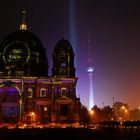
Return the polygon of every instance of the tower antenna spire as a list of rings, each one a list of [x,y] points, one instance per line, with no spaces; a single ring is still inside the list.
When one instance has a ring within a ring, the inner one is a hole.
[[[20,26],[20,30],[27,30],[26,17],[27,12],[24,10],[22,12],[22,20]]]
[[[92,49],[91,44],[90,35],[91,33],[89,29],[88,32],[88,64],[91,65],[92,65]]]

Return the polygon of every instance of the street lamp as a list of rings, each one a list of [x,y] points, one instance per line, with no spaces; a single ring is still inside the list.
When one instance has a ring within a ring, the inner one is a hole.
[[[31,112],[31,121],[33,124],[34,118],[35,113],[33,112]]]
[[[121,109],[125,109],[125,106],[122,106]]]
[[[90,110],[89,112],[91,120],[91,123],[93,123],[93,116],[95,112],[93,111],[95,110]]]
[[[91,115],[94,114],[94,110],[91,110],[90,113]]]
[[[124,106],[121,107],[121,108],[123,112],[122,112],[124,117],[122,118],[127,119],[129,118],[129,114],[128,109]]]
[[[19,109],[20,119],[20,123],[22,120],[22,98],[20,93],[19,105]]]

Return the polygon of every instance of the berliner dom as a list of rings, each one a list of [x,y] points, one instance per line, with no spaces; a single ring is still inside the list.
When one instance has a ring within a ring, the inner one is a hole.
[[[27,12],[23,11],[21,24],[19,29],[13,33],[9,34],[0,44],[0,122],[20,122],[29,123],[33,122],[38,123],[47,123],[52,122],[56,123],[71,122],[79,122],[79,109],[81,105],[80,100],[76,95],[76,86],[78,78],[75,76],[74,55],[73,49],[69,41],[63,38],[59,40],[54,47],[52,54],[52,58],[47,59],[47,47],[43,46],[40,40],[36,35],[29,31],[26,21],[26,13]],[[49,66],[48,68],[50,59],[54,60],[53,61],[52,71],[51,75],[48,75]]]

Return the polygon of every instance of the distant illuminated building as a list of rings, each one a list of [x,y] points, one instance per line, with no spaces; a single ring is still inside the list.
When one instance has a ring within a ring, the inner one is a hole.
[[[93,67],[89,67],[87,70],[89,77],[89,109],[90,109],[94,106],[94,102],[93,91],[93,74],[94,68]]]
[[[89,68],[88,66],[87,70],[89,77],[89,109],[90,111],[92,107],[93,109],[94,104],[93,89],[93,73],[94,69],[92,65],[92,56],[91,43],[89,37],[89,31],[88,34],[88,62]]]
[[[43,123],[50,122],[75,122],[79,121],[79,109],[81,104],[80,99],[76,97],[76,89],[77,77],[75,77],[75,72],[76,70],[74,66],[74,54],[73,49],[68,40],[62,39],[57,42],[54,48],[53,55],[52,53],[53,59],[52,76],[48,76],[48,62],[45,49],[40,41],[37,36],[32,33],[28,31],[27,25],[25,20],[25,16],[26,12],[24,10],[22,21],[20,25],[20,30],[13,33],[6,37],[0,45],[0,121],[7,122],[15,122],[20,121],[28,123],[31,122],[39,122]]]

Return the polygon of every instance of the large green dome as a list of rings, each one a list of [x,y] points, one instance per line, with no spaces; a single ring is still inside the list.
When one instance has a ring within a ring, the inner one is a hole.
[[[48,63],[45,51],[45,49],[40,41],[37,36],[36,36],[32,33],[26,30],[19,30],[15,32],[6,37],[2,42],[0,46],[0,75],[7,76],[14,76],[18,75],[31,76],[48,76]]]

